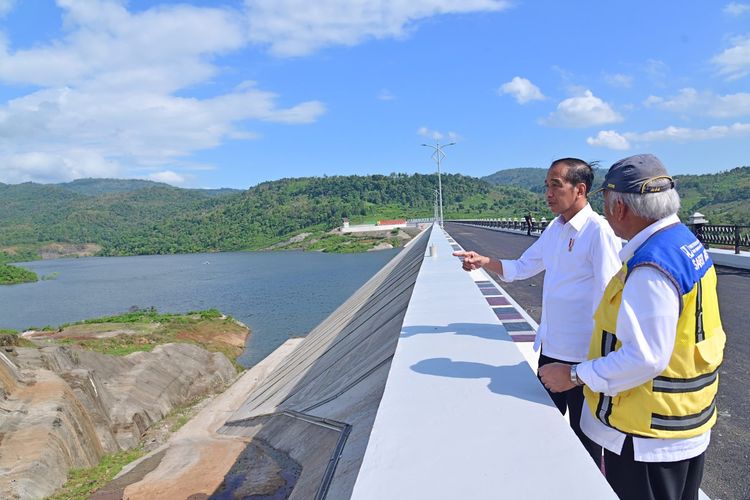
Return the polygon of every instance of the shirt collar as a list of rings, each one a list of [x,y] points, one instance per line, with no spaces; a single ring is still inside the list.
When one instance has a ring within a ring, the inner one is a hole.
[[[680,221],[679,217],[675,214],[669,216],[656,221],[642,230],[638,233],[624,245],[619,253],[620,258],[622,262],[626,262],[645,241],[658,231],[670,225],[681,222]]]
[[[593,211],[593,210],[588,202],[582,209],[578,212],[566,223],[561,214],[556,219],[559,223],[564,225],[569,224],[577,232],[581,230],[581,229],[589,218]]]

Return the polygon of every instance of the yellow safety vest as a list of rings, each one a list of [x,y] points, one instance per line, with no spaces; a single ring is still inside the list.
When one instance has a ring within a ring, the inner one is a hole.
[[[584,386],[586,402],[594,417],[606,425],[630,435],[659,438],[686,438],[699,435],[710,429],[716,421],[716,395],[718,384],[718,368],[722,361],[726,337],[721,325],[716,288],[716,273],[707,252],[684,225],[678,224],[658,232],[639,248],[632,257],[610,281],[594,316],[595,324],[589,351],[589,359],[599,358],[619,349],[621,344],[616,335],[616,324],[625,283],[630,272],[641,265],[653,266],[665,274],[681,293],[681,309],[678,320],[674,349],[667,368],[655,378],[614,396],[597,393]]]

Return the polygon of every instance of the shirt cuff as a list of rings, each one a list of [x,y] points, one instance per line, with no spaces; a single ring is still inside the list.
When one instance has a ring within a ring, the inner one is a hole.
[[[503,272],[500,276],[501,280],[508,282],[514,281],[518,273],[517,268],[516,262],[512,260],[508,260],[500,259],[499,262],[501,263]]]
[[[589,387],[592,391],[607,394],[608,386],[606,380],[598,376],[595,371],[593,365],[594,360],[590,360],[578,364],[576,369],[577,377]]]

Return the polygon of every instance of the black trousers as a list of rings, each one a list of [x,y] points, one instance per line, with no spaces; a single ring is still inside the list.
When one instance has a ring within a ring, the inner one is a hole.
[[[559,393],[554,393],[548,390],[546,390],[560,412],[564,415],[569,411],[569,418],[571,427],[594,461],[597,467],[601,466],[602,447],[587,437],[582,431],[580,427],[580,418],[584,403],[583,386],[575,387],[567,391]],[[571,365],[576,363],[554,359],[541,354],[540,355],[538,366],[541,367],[547,364],[554,363],[562,363]]]
[[[694,458],[673,462],[660,462],[654,463],[638,462],[634,460],[633,443],[632,439],[629,435],[625,440],[621,454],[617,455],[605,449],[604,454],[606,477],[615,492],[621,500],[697,500],[704,467],[705,452]]]

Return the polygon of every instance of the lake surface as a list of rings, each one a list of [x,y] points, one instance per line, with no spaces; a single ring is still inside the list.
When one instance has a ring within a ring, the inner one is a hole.
[[[361,254],[329,254],[314,252],[248,252],[123,257],[99,257],[38,261],[21,264],[41,277],[59,273],[52,279],[18,285],[0,286],[0,328],[24,329],[49,325],[54,327],[64,323],[126,312],[134,305],[143,308],[154,306],[161,312],[177,313],[214,308],[232,316],[250,327],[252,331],[246,350],[239,361],[246,366],[254,365],[290,337],[306,335],[399,252],[395,249]]]

